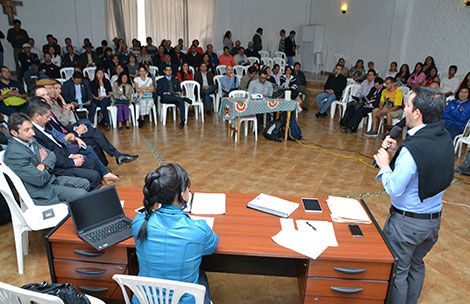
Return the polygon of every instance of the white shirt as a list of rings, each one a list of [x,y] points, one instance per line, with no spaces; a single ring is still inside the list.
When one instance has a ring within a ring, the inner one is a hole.
[[[201,86],[205,87],[209,86],[208,83],[207,77],[207,73],[203,73],[201,72],[202,79],[203,81],[203,85]]]
[[[62,147],[54,138],[51,134],[47,133],[43,127],[34,122],[31,123],[42,133],[51,140],[58,146],[62,148]]]
[[[440,90],[443,94],[444,93],[452,92],[452,94],[456,94],[455,93],[459,87],[460,81],[455,75],[452,79],[449,79],[448,77],[441,79],[441,86]]]

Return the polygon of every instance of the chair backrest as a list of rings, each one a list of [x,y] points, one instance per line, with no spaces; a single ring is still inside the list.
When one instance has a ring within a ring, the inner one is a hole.
[[[274,62],[272,58],[266,57],[262,57],[261,60],[261,64],[264,65],[270,66],[272,68],[274,64],[273,64]]]
[[[268,51],[264,51],[262,50],[258,52],[261,58],[266,57],[270,57],[270,53]]]
[[[358,84],[351,84],[353,85],[348,85],[343,92],[342,98],[341,101],[343,103],[347,103],[352,100],[351,96],[354,96],[360,88],[362,86]]]
[[[281,66],[282,67],[283,67],[287,64],[286,63],[285,59],[278,57],[274,58],[273,59],[274,64],[277,64]]]
[[[343,54],[339,53],[338,53],[334,55],[335,61],[336,61],[335,63],[336,65],[336,62],[339,62],[337,61],[341,58],[345,59],[345,56]]]
[[[249,92],[244,90],[234,90],[230,92],[229,95],[230,98],[244,98],[248,99],[249,97]]]
[[[61,78],[57,78],[56,81],[60,82],[61,85],[63,85],[65,81],[69,80],[67,79]]]
[[[259,65],[260,61],[257,57],[247,57],[247,59],[250,65],[254,64],[256,61]]]
[[[234,72],[237,76],[238,75],[244,76],[246,74],[247,68],[248,67],[240,65],[236,65],[232,68],[234,68]]]
[[[400,86],[399,88],[402,92],[404,96],[407,95],[408,92],[410,92],[410,88],[406,86]]]
[[[189,70],[192,74],[194,78],[195,72],[195,68],[193,66],[189,66]]]
[[[287,59],[287,57],[285,53],[281,51],[275,51],[273,55],[274,58],[281,58],[285,60]]]
[[[91,81],[93,80],[95,75],[96,67],[87,67],[83,69],[83,73],[85,77],[86,77]]]
[[[222,95],[222,88],[220,83],[220,79],[224,77],[223,75],[216,75],[218,76],[214,76],[214,82],[217,86],[218,90],[218,94],[221,95]]]
[[[158,67],[154,66],[149,66],[149,71],[153,76],[154,79],[158,74],[159,70]]]
[[[72,67],[63,67],[65,68],[61,68],[60,73],[62,78],[67,80],[71,78],[72,78],[74,72],[74,68]]]
[[[184,294],[189,294],[194,296],[195,304],[204,304],[205,286],[196,284],[153,278],[116,274],[112,277],[121,287],[126,304],[131,304],[125,288],[127,286],[134,294],[137,298],[140,304],[152,304],[156,303],[163,304],[174,304],[178,303]]]
[[[225,72],[226,65],[218,65],[216,68],[216,74],[219,75],[223,75]]]
[[[186,80],[188,81],[184,81],[180,84],[184,94],[184,97],[191,99],[193,103],[195,102],[199,102],[200,96],[200,84],[196,81],[190,80]]]
[[[23,304],[28,304],[32,303],[41,304],[65,304],[59,297],[55,296],[31,291],[1,282],[0,283],[0,303]]]
[[[470,137],[470,120],[468,120],[466,125],[462,134],[462,137]]]
[[[358,83],[352,78],[347,78],[347,85],[351,85],[356,84]]]

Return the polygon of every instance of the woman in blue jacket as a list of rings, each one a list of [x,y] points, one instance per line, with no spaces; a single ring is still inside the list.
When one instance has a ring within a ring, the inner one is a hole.
[[[137,215],[133,222],[132,229],[136,244],[136,248],[139,265],[139,276],[158,278],[206,285],[205,304],[210,303],[210,294],[206,275],[200,268],[202,256],[214,253],[217,247],[219,238],[203,220],[193,220],[183,211],[191,195],[189,191],[190,180],[186,171],[177,164],[166,164],[147,174],[144,187],[144,201],[145,213]],[[180,304],[196,303],[191,295],[186,294],[181,299]],[[134,296],[133,303],[139,303]]]

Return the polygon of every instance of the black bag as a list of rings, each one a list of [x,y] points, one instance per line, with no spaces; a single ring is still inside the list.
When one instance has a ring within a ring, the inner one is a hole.
[[[263,132],[264,137],[269,140],[278,141],[278,142],[282,141],[283,135],[283,125],[285,125],[285,123],[283,124],[283,119],[279,119],[277,120],[267,122],[267,125]]]
[[[7,203],[5,199],[1,193],[0,195],[0,225],[6,224],[7,223],[11,221],[11,216],[9,208]],[[0,174],[2,174],[1,172]]]
[[[77,291],[72,285],[67,283],[63,284],[58,284],[43,282],[41,283],[33,283],[22,286],[22,288],[28,290],[45,294],[53,295],[58,297],[66,304],[90,304],[89,299],[84,294]]]

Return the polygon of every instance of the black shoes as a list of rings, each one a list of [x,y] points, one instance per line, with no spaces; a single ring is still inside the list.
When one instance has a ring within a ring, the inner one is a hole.
[[[121,155],[116,157],[116,161],[117,165],[120,165],[124,163],[131,162],[135,160],[140,156],[136,155],[133,155],[123,154]]]
[[[185,123],[184,121],[180,122],[179,127],[179,128],[183,129],[185,125]]]
[[[316,118],[320,118],[327,117],[328,114],[326,112],[324,113],[318,112],[315,114]]]
[[[138,121],[138,127],[141,128],[142,128],[144,124],[144,120],[139,118]]]

